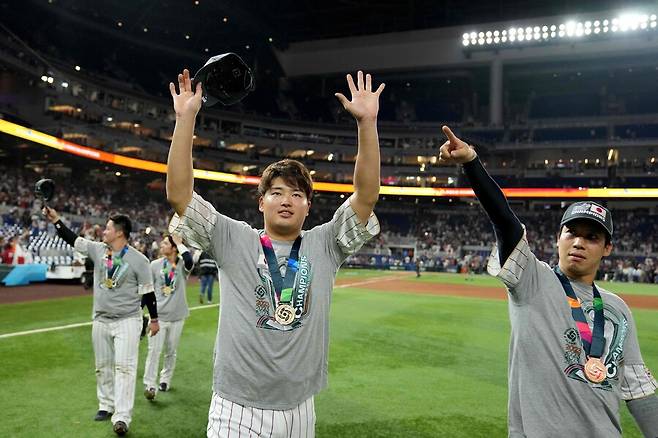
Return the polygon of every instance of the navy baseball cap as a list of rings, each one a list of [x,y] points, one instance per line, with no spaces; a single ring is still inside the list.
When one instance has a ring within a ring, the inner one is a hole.
[[[254,89],[254,78],[251,70],[243,60],[236,53],[226,53],[209,58],[203,67],[197,71],[193,79],[193,90],[197,83],[201,81],[203,94],[202,98],[204,106],[211,106],[219,102],[225,105],[231,105],[236,103],[243,99],[248,93]]]
[[[608,234],[610,238],[612,238],[613,232],[613,224],[611,212],[606,208],[596,203],[589,201],[583,201],[571,204],[566,210],[560,223],[560,228],[567,223],[573,220],[580,219],[586,219],[594,221],[603,227]]]

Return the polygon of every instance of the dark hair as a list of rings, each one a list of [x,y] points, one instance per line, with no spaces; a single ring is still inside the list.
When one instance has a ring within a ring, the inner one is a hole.
[[[264,196],[267,191],[271,188],[272,182],[275,178],[280,177],[288,184],[304,192],[308,200],[312,200],[313,190],[313,181],[307,168],[299,161],[291,159],[283,159],[268,166],[263,172],[258,188],[258,192],[260,196]]]
[[[126,239],[129,239],[130,234],[132,230],[132,226],[130,218],[126,215],[122,214],[113,214],[108,218],[113,222],[115,229],[122,231]]]
[[[169,241],[172,247],[178,252],[178,249],[176,243],[175,243],[171,234],[167,234],[165,238]]]

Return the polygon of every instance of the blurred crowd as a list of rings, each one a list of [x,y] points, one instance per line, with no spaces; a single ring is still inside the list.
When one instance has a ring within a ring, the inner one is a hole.
[[[417,261],[422,270],[479,273],[484,272],[495,236],[491,225],[483,210],[476,206],[447,209],[437,207],[433,209],[413,208],[403,214],[393,211],[394,204],[383,201],[376,206],[382,232],[357,254],[346,261],[349,266],[356,266],[414,270]],[[106,219],[111,212],[124,212],[134,220],[131,244],[151,258],[157,257],[158,244],[173,213],[165,200],[163,184],[150,184],[116,176],[99,175],[79,178],[63,176],[58,179],[57,195],[48,203],[81,235],[92,240],[100,240]],[[4,178],[0,183],[0,254],[4,264],[29,263],[32,255],[28,249],[30,241],[45,232],[54,233],[40,213],[42,202],[34,197],[33,188],[40,175],[29,170],[17,170],[0,166]],[[642,282],[658,282],[658,217],[641,210],[615,210],[614,253],[602,262],[599,277],[617,281]],[[245,189],[234,185],[216,185],[211,188],[196,187],[222,213],[235,219],[245,221],[257,228],[262,227],[262,217],[256,206],[257,195],[254,188]],[[528,240],[537,257],[553,265],[557,262],[556,241],[561,211],[547,210],[539,212],[517,212],[526,229]],[[329,220],[344,196],[317,194],[313,201],[313,207],[305,225],[306,229]]]

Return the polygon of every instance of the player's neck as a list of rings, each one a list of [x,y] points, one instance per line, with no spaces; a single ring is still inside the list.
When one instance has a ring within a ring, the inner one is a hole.
[[[302,230],[296,230],[288,232],[283,231],[274,229],[266,224],[265,227],[265,232],[272,240],[281,241],[294,241],[300,234]]]
[[[588,285],[592,285],[596,276],[596,271],[590,273],[584,274],[580,274],[574,273],[570,271],[559,262],[559,267],[561,272],[564,273],[567,278],[572,281],[583,283]]]
[[[172,264],[176,262],[177,258],[177,253],[174,251],[166,257],[168,261]]]
[[[118,238],[112,242],[109,246],[110,246],[113,252],[117,252],[122,250],[127,244],[128,243],[126,239],[124,238]]]

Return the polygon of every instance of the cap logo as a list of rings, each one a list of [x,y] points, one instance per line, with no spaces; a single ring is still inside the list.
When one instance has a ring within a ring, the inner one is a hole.
[[[571,212],[571,215],[582,214],[593,216],[601,221],[605,222],[606,218],[606,213],[607,213],[605,209],[595,204],[586,203],[581,205],[575,206]]]

